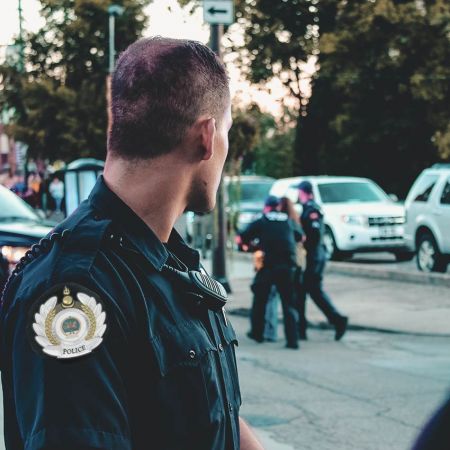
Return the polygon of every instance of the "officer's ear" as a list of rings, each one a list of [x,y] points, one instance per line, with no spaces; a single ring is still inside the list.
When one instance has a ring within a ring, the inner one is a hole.
[[[203,119],[199,124],[200,136],[200,155],[202,160],[209,160],[213,156],[214,150],[214,143],[216,132],[216,122],[214,118]]]

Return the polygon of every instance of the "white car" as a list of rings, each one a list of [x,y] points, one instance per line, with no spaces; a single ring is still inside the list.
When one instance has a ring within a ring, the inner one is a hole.
[[[296,187],[301,181],[307,180],[312,183],[315,200],[323,209],[325,227],[324,242],[329,259],[341,259],[352,256],[354,252],[392,252],[398,261],[405,261],[413,258],[413,254],[406,249],[404,241],[404,230],[405,216],[404,207],[397,203],[370,179],[354,177],[326,176],[310,176],[281,179],[276,181],[272,187],[270,194],[280,197],[286,196],[294,202],[298,212],[302,211],[301,206],[298,202],[298,191]]]
[[[446,272],[450,258],[450,164],[437,164],[428,169],[424,170],[419,176],[409,191],[405,204],[407,219],[405,238],[406,244],[410,250],[416,252],[417,265],[419,270],[429,272]]]

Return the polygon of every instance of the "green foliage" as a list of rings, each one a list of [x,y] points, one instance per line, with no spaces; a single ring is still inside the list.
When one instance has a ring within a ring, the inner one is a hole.
[[[229,146],[228,161],[232,161],[241,160],[246,153],[252,152],[260,137],[260,124],[255,114],[253,114],[251,108],[248,110],[238,110],[233,113],[233,124],[229,133]]]
[[[440,0],[424,2],[410,1],[379,0],[373,1],[340,2],[334,29],[320,36],[320,68],[315,81],[307,118],[299,128],[298,143],[317,157],[308,163],[312,171],[332,172],[338,174],[357,174],[373,178],[390,190],[403,196],[418,172],[446,155],[448,125],[450,121],[450,67],[448,63],[450,56],[449,34],[450,26],[450,4]]]
[[[0,107],[15,111],[9,128],[17,139],[29,144],[29,154],[33,157],[45,157],[52,160],[61,159],[68,161],[81,156],[105,157],[107,117],[106,108],[106,83],[108,52],[108,12],[109,0],[40,0],[42,14],[45,19],[45,26],[36,33],[29,34],[25,40],[25,72],[21,73],[14,62],[7,61],[0,66]],[[124,14],[116,18],[116,51],[120,52],[140,36],[146,24],[143,9],[151,0],[120,0],[116,2],[124,7]]]
[[[277,120],[270,114],[262,112],[257,104],[251,104],[246,108],[235,111],[234,116],[233,126],[230,132],[230,149],[231,155],[228,173],[238,175],[242,171],[248,174],[254,174],[270,176],[277,178],[290,176],[292,174],[294,129],[292,127],[292,120]],[[285,117],[290,117],[290,112],[286,110]],[[238,160],[238,165],[230,163]]]
[[[403,195],[417,173],[430,164],[449,155],[450,54],[450,4],[445,0],[237,0],[237,20],[244,31],[244,45],[236,49],[241,53],[242,70],[252,82],[263,82],[273,77],[279,77],[299,101],[298,118],[294,143],[295,152],[294,173],[319,173],[365,175],[375,179],[388,189]],[[299,88],[301,63],[318,56],[317,69],[312,86],[312,96],[308,104]]]

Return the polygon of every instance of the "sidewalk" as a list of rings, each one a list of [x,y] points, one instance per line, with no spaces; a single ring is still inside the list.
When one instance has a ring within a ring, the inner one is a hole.
[[[351,329],[359,329],[395,333],[436,336],[450,336],[450,293],[447,287],[399,281],[376,279],[328,273],[325,278],[325,287],[337,308],[345,314],[349,316]],[[251,278],[231,278],[232,292],[227,310],[231,314],[248,315],[251,306],[252,296],[250,289]],[[326,327],[325,318],[312,301],[308,299],[307,306],[307,317],[312,327]]]

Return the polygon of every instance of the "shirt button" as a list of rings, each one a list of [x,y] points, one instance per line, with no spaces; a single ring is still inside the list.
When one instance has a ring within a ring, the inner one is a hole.
[[[190,350],[189,355],[191,359],[194,359],[196,355],[196,352],[194,350]]]
[[[231,403],[229,401],[228,405],[229,411],[231,413],[233,413],[233,407]]]
[[[221,353],[224,349],[222,344],[219,344],[218,347],[219,351],[221,351]]]

